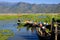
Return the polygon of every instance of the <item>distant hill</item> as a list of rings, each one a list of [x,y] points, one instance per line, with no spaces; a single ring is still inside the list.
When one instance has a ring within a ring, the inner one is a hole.
[[[60,3],[58,4],[31,4],[22,2],[14,3],[1,2],[0,3],[0,13],[60,13]]]

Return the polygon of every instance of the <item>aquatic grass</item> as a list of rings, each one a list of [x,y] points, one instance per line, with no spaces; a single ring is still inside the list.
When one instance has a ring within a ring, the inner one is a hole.
[[[60,19],[60,15],[58,14],[22,14],[18,15],[0,15],[0,20],[5,20],[16,19],[20,18],[21,21],[24,22],[27,20],[32,20],[30,21],[38,22],[43,21],[41,22],[46,22],[50,23],[52,18],[54,17],[56,19]]]
[[[13,15],[11,15],[13,16],[9,15],[0,15],[0,20],[5,20],[14,19],[18,17]]]
[[[32,15],[28,14],[30,15],[23,15],[18,18],[23,19],[23,21],[29,20],[37,22],[43,21],[41,22],[46,22],[50,23],[52,18],[54,17],[56,19],[60,19],[60,15],[56,15],[48,14],[49,15],[45,14],[33,14],[35,15],[31,14]]]
[[[0,40],[7,40],[9,37],[13,37],[14,35],[14,33],[10,30],[0,30]]]

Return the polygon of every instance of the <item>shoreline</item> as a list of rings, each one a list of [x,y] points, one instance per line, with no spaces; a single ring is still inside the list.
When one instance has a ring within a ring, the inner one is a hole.
[[[0,13],[0,15],[60,15],[60,13]]]

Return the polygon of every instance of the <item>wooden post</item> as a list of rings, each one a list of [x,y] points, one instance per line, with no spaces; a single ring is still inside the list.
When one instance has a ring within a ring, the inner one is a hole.
[[[52,30],[52,18],[51,20],[51,32]]]
[[[55,31],[55,40],[57,40],[57,33],[58,29],[57,31],[57,26],[56,24]],[[57,25],[57,22],[56,23]]]

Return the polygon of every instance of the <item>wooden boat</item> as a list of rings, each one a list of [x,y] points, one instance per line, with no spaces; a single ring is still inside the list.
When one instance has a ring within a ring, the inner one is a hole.
[[[40,40],[50,40],[51,39],[51,35],[47,33],[43,33],[40,29],[41,28],[36,28],[36,31],[38,36]]]

